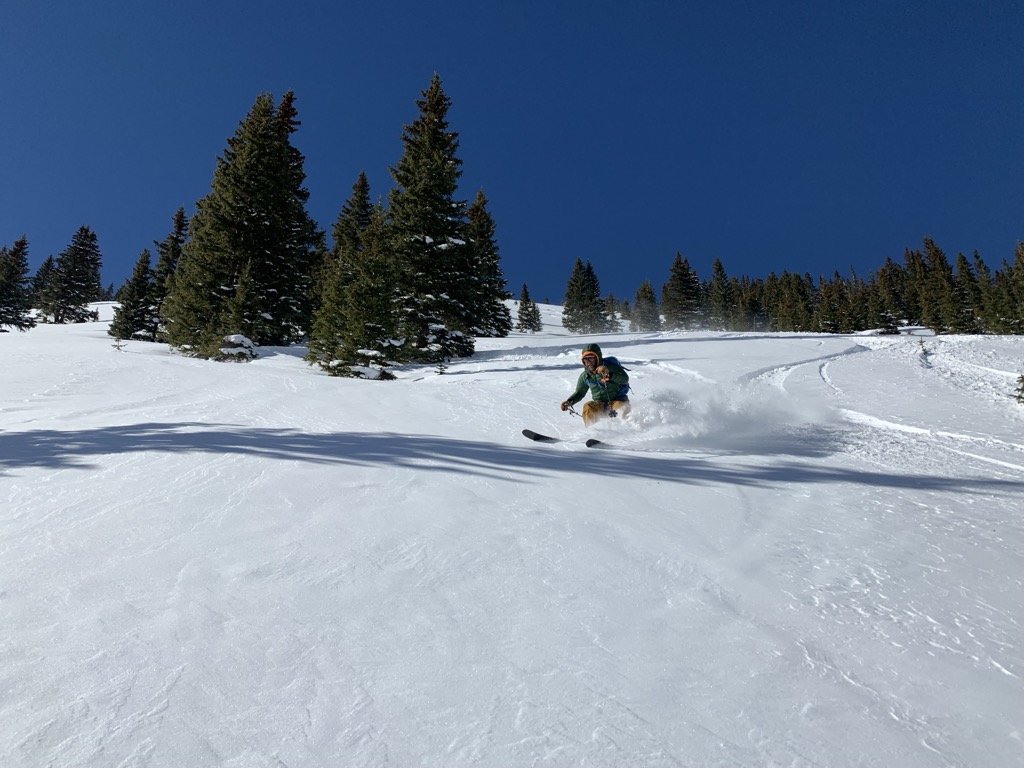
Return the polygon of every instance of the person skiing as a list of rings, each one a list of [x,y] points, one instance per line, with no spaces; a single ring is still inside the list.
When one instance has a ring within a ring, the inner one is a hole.
[[[604,417],[625,416],[630,412],[631,406],[628,399],[629,383],[629,375],[615,357],[603,357],[599,344],[591,343],[584,346],[581,356],[584,371],[580,374],[575,392],[559,405],[562,411],[566,411],[585,397],[588,387],[593,399],[584,405],[582,415],[585,426],[589,426]]]

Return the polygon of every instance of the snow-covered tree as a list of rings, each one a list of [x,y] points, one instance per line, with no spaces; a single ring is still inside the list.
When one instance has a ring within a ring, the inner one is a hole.
[[[406,339],[402,352],[409,361],[443,364],[452,358],[471,355],[475,348],[471,309],[459,297],[456,287],[473,280],[466,240],[466,203],[455,198],[462,161],[456,156],[459,145],[458,134],[448,128],[447,113],[452,103],[443,90],[439,76],[435,74],[417,104],[419,111],[417,118],[405,127],[402,138],[404,153],[390,174],[397,185],[388,196],[391,244],[399,265],[403,304],[402,336]]]
[[[285,345],[302,339],[309,328],[312,305],[312,267],[323,246],[323,236],[305,210],[308,194],[304,186],[303,158],[289,139],[299,125],[292,92],[286,93],[276,110],[270,94],[260,95],[217,162],[210,193],[198,203],[175,273],[172,288],[161,310],[170,343],[190,355],[221,359],[225,337],[242,336],[257,344]]]

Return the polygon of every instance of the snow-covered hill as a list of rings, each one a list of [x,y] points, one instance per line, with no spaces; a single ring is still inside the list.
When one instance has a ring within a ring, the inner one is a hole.
[[[298,349],[270,349],[248,366],[172,357],[164,346],[133,343],[116,350],[102,323],[0,334],[0,765],[7,766],[755,766],[1024,766],[1024,409],[1011,398],[1024,363],[1024,338],[905,337],[676,333],[574,337],[559,328],[557,308],[544,307],[545,332],[479,342],[479,353],[440,376],[428,369],[404,368],[390,384],[332,379],[305,365]],[[573,388],[586,341],[597,341],[632,370],[634,414],[589,431],[557,406]],[[561,436],[566,442],[539,446],[519,435],[524,426]],[[586,436],[600,436],[621,450],[588,450]]]

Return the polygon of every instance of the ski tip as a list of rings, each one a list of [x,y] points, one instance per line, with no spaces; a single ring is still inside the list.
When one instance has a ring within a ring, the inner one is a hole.
[[[591,438],[586,441],[586,447],[591,448],[610,448],[611,445],[600,440]]]
[[[540,442],[558,442],[560,438],[557,438],[541,434],[528,429],[522,430],[522,434],[529,439]]]

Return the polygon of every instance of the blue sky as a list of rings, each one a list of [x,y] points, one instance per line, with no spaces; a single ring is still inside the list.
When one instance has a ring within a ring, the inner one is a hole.
[[[415,101],[437,71],[452,102],[449,126],[460,134],[464,199],[483,188],[489,199],[509,288],[517,295],[524,280],[535,299],[561,300],[575,258],[592,261],[604,290],[629,299],[645,278],[660,287],[677,250],[706,278],[716,256],[730,275],[766,276],[770,271],[869,273],[930,235],[951,257],[977,249],[993,269],[1024,239],[1024,56],[1024,4],[1010,1],[930,2],[583,1],[293,2],[5,0],[0,10],[0,245],[27,234],[32,267],[63,250],[82,223],[95,229],[104,259],[103,281],[120,286],[142,249],[165,237],[179,205],[189,213],[208,191],[216,159],[260,92],[295,91],[302,126],[293,141],[305,155],[311,214],[328,233],[359,172],[365,169],[374,195],[386,196],[401,149],[402,126],[416,117]]]

